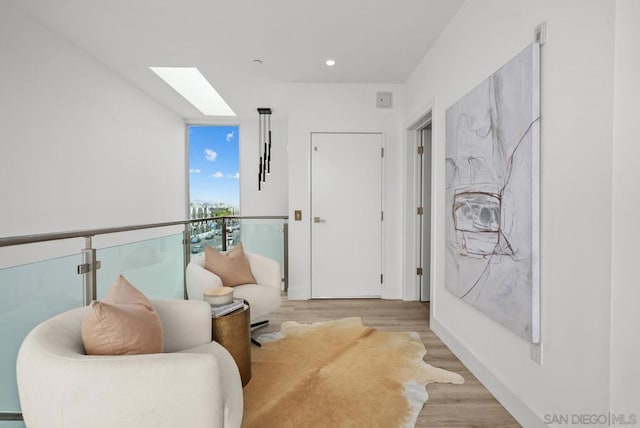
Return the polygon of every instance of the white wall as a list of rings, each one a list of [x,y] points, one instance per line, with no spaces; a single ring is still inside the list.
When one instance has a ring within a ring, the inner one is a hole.
[[[184,152],[185,128],[183,120],[116,75],[75,46],[55,34],[9,3],[0,2],[0,139],[0,236],[7,236],[166,221],[185,218],[185,166]],[[78,251],[84,243],[80,239],[70,243],[55,243],[1,250],[0,259],[3,266]],[[141,234],[130,234],[125,241]]]
[[[612,147],[615,3],[597,0],[552,1],[478,0],[466,2],[410,77],[405,88],[407,121],[418,118],[424,105],[434,102],[433,223],[435,244],[432,254],[434,297],[431,327],[460,357],[525,426],[540,426],[546,415],[599,414],[609,412],[609,334],[610,320]],[[542,48],[541,189],[541,265],[543,366],[536,365],[530,358],[530,344],[447,292],[444,287],[444,110],[533,41],[534,27],[547,20],[548,41]]]
[[[611,382],[611,409],[614,414],[635,414],[640,422],[640,341],[637,330],[640,323],[638,275],[636,270],[639,236],[637,227],[638,213],[640,209],[640,169],[637,164],[640,159],[640,141],[638,137],[637,127],[640,122],[640,50],[637,45],[640,40],[640,2],[633,0],[618,0],[616,4],[615,63],[615,107],[613,165],[613,214],[612,269]]]
[[[401,263],[402,195],[399,190],[401,185],[401,150],[403,110],[403,85],[391,84],[292,84],[287,86],[289,91],[289,138],[288,142],[289,176],[289,266],[289,299],[306,299],[310,297],[310,132],[361,132],[370,131],[383,132],[385,151],[384,172],[384,196],[385,226],[383,255],[385,280],[383,290],[383,298],[401,298]],[[377,91],[393,91],[393,109],[378,109],[375,104]],[[336,250],[346,252],[357,251],[357,243],[347,242],[340,243]],[[293,221],[294,210],[302,210],[302,221]]]

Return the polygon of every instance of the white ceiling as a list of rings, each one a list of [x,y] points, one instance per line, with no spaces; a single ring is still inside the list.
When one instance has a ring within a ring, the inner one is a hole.
[[[403,83],[465,0],[125,0],[15,0],[16,4],[57,32],[78,45],[129,81],[183,117],[196,120],[204,117],[149,70],[149,66],[197,66],[240,117],[256,116],[256,107],[272,107],[275,114],[286,109],[281,83],[300,82],[358,82]],[[338,64],[331,69],[323,64],[326,58],[334,58]],[[262,65],[255,65],[253,59],[262,59]]]

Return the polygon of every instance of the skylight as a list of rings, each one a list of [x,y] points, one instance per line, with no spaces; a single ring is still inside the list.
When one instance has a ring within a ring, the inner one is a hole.
[[[216,90],[206,79],[196,67],[149,67],[155,73],[195,107],[205,115],[210,116],[237,116]]]

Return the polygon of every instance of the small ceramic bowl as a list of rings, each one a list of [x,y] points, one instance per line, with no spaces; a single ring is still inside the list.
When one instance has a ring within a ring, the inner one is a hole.
[[[219,306],[227,304],[232,302],[233,298],[233,288],[229,287],[217,287],[208,289],[203,292],[203,299],[209,303],[213,306]]]

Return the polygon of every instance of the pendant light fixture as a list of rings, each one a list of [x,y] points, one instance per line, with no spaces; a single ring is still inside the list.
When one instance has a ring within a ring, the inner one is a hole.
[[[270,108],[259,108],[257,109],[259,116],[259,161],[258,184],[258,191],[261,191],[262,183],[266,183],[266,176],[271,173],[271,116],[272,112]]]

